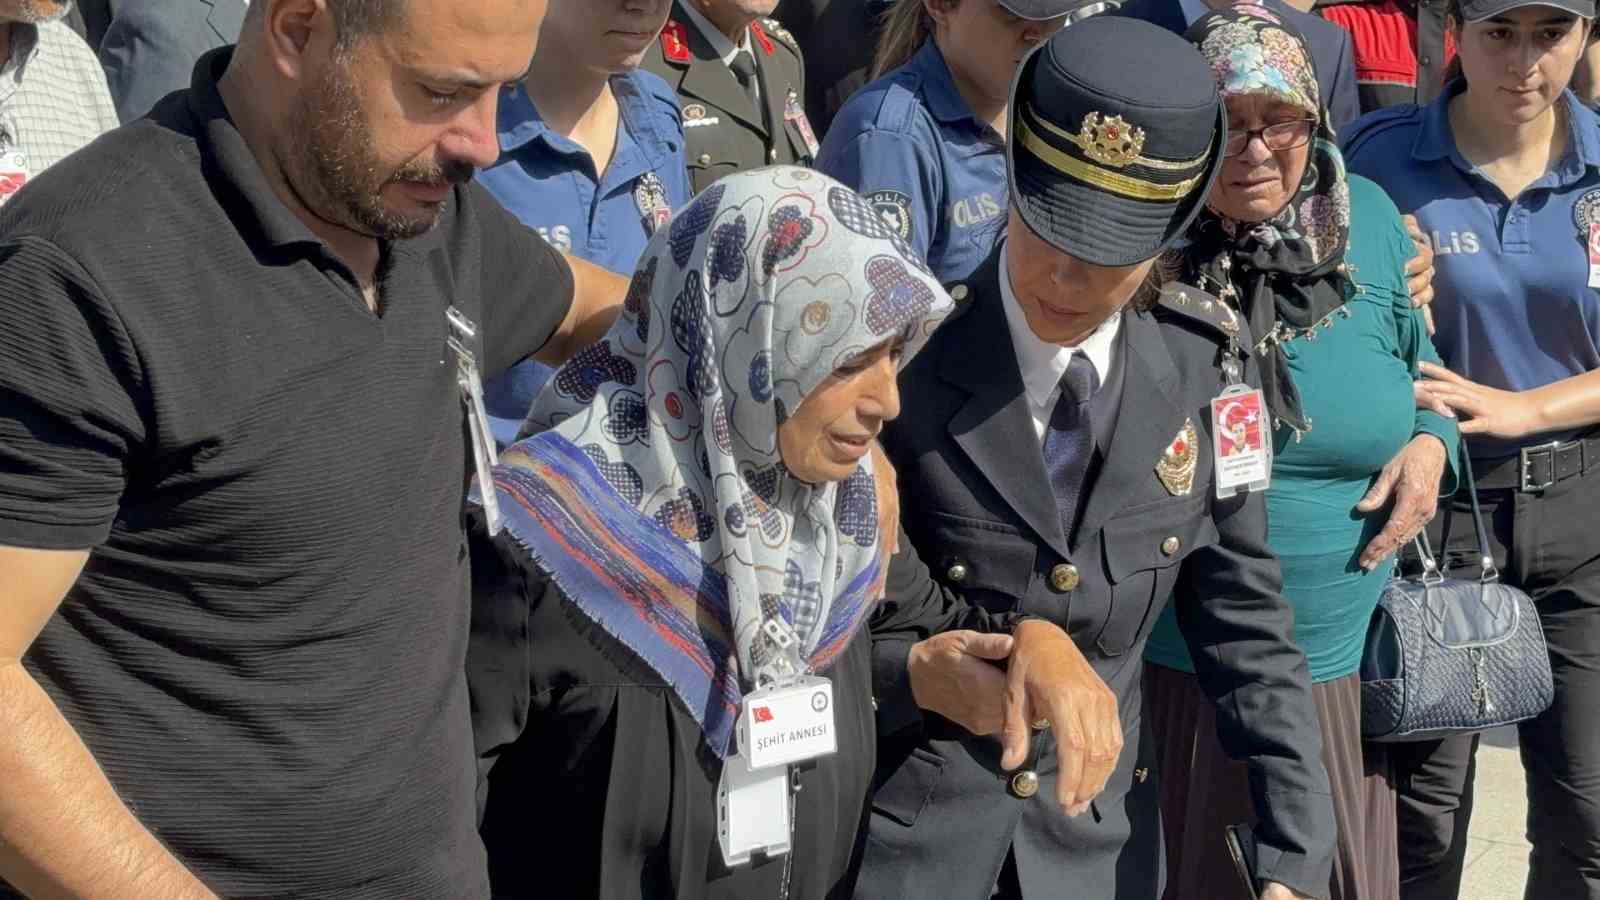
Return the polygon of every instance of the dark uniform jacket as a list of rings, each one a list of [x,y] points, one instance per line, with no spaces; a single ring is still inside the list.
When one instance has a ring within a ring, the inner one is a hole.
[[[880,740],[875,794],[856,897],[987,899],[1011,847],[1024,896],[1143,900],[1159,896],[1163,868],[1153,741],[1141,719],[1142,650],[1150,629],[1166,602],[1175,603],[1204,688],[1217,701],[1219,734],[1229,752],[1250,762],[1262,850],[1259,874],[1321,897],[1328,885],[1335,828],[1305,656],[1291,641],[1292,612],[1282,595],[1279,567],[1266,542],[1266,507],[1260,493],[1215,499],[1209,402],[1221,386],[1218,356],[1236,319],[1196,299],[1125,314],[1116,361],[1095,399],[1096,451],[1074,535],[1064,536],[1004,317],[996,253],[951,294],[967,301],[902,374],[902,413],[883,437],[902,489],[902,523],[915,551],[944,585],[990,611],[1041,617],[1064,627],[1118,698],[1126,743],[1117,767],[1089,812],[1070,820],[1055,804],[1055,755],[1049,735],[1036,736],[1038,794],[1023,800],[1000,767],[998,738],[978,738],[914,706],[904,666],[914,635],[875,634],[874,673]],[[1155,468],[1188,422],[1197,454],[1191,490],[1173,496]]]
[[[696,193],[728,174],[772,164],[811,165],[820,136],[814,133],[805,114],[805,71],[802,55],[792,36],[772,19],[763,19],[751,24],[751,49],[756,63],[764,110],[754,110],[743,86],[690,19],[685,16],[678,2],[658,41],[647,52],[641,65],[664,79],[677,92],[683,114],[687,166]]]

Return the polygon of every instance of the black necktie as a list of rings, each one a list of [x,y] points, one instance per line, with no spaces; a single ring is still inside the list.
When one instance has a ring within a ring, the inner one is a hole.
[[[1091,400],[1100,383],[1093,365],[1085,354],[1079,351],[1074,353],[1059,383],[1061,393],[1049,420],[1043,445],[1043,457],[1061,517],[1064,534],[1070,537],[1075,520],[1083,485],[1093,450],[1093,432],[1091,418]]]
[[[753,56],[750,51],[741,49],[735,55],[729,65],[736,78],[744,89],[752,105],[752,109],[759,117],[762,112],[762,106],[760,102],[756,66]]]

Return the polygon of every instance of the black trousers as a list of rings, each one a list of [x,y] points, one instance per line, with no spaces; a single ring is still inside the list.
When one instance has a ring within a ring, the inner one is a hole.
[[[1504,490],[1480,490],[1491,551],[1504,582],[1525,589],[1537,603],[1549,649],[1555,685],[1555,701],[1547,713],[1519,725],[1520,750],[1528,785],[1527,837],[1533,846],[1525,900],[1600,900],[1600,470],[1560,483],[1539,496]],[[1391,745],[1396,781],[1402,900],[1455,900],[1459,893],[1470,816],[1477,735],[1420,743]],[[1446,561],[1464,575],[1476,573],[1478,555],[1467,498],[1464,492],[1443,505],[1430,533],[1443,539]]]

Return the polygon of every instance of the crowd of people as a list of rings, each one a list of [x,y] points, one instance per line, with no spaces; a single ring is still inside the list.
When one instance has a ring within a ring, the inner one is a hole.
[[[0,897],[789,898],[1431,900],[1461,893],[1478,734],[1405,742],[1363,740],[1361,659],[1374,609],[1417,538],[1532,595],[1548,646],[1556,701],[1518,729],[1528,788],[1529,900],[1600,899],[1600,528],[1600,293],[1600,130],[1594,0],[1249,0],[100,0],[0,0]],[[1489,559],[1473,535],[1477,506],[1487,514]]]

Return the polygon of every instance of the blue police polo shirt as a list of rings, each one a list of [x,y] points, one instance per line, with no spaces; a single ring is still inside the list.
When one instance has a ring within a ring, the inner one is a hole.
[[[675,94],[659,76],[637,69],[610,79],[621,115],[613,158],[602,174],[584,147],[547,127],[525,90],[519,85],[502,89],[498,109],[499,160],[477,177],[504,206],[558,249],[621,274],[630,274],[654,231],[673,211],[687,204],[694,194],[687,175],[681,117]],[[495,436],[504,445],[513,440],[536,394],[551,374],[547,366],[528,360],[485,386],[486,404]]]
[[[817,168],[862,193],[922,256],[935,276],[946,283],[966,278],[992,251],[1007,219],[1007,189],[1004,142],[991,126],[977,119],[958,92],[941,53],[931,39],[908,61],[855,93],[832,120],[816,161]]]
[[[1461,156],[1448,123],[1448,103],[1466,86],[1458,79],[1427,107],[1403,106],[1378,111],[1359,120],[1346,130],[1344,154],[1348,168],[1381,184],[1401,211],[1415,214],[1435,249],[1435,345],[1446,366],[1472,380],[1509,391],[1526,391],[1600,367],[1600,294],[1589,287],[1588,221],[1600,222],[1600,120],[1568,91],[1561,99],[1569,116],[1571,141],[1559,164],[1511,200]],[[1515,453],[1520,444],[1571,439],[1577,432],[1559,432],[1525,442],[1479,437],[1468,438],[1473,457],[1496,458]]]

